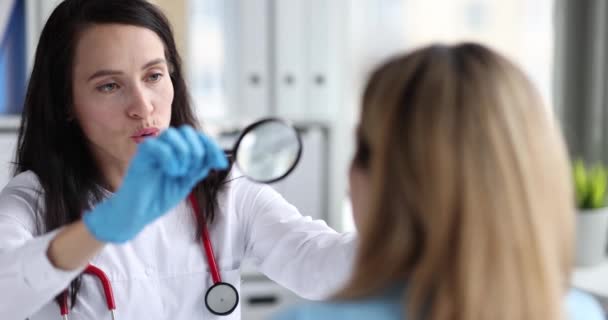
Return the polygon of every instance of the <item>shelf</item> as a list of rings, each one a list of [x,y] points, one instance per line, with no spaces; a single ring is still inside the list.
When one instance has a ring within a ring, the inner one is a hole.
[[[602,297],[608,298],[608,260],[596,266],[588,267],[581,267],[575,268],[572,278],[572,282],[574,286]]]
[[[3,130],[10,129],[18,129],[20,125],[21,117],[20,115],[0,115],[0,130],[5,129]]]

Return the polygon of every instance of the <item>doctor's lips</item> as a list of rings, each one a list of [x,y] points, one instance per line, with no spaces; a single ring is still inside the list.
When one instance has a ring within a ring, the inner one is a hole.
[[[139,130],[134,134],[130,137],[137,143],[141,143],[144,139],[151,137],[157,137],[160,131],[158,128],[152,127],[147,127],[149,128],[144,128]]]

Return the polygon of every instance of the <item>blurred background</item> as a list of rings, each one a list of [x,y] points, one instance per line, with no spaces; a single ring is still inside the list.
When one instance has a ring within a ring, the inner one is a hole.
[[[606,163],[608,159],[608,140],[606,136],[608,73],[608,2],[603,0],[234,0],[153,0],[168,16],[173,25],[197,113],[208,131],[226,146],[231,146],[243,126],[263,117],[276,116],[289,119],[303,136],[304,150],[302,162],[289,178],[273,186],[306,215],[326,220],[328,224],[340,231],[353,231],[348,195],[347,172],[352,151],[362,86],[370,69],[385,57],[433,42],[478,41],[497,49],[522,67],[540,91],[548,108],[557,114],[566,135],[571,153],[590,162]],[[49,14],[60,0],[0,0],[0,186],[7,182],[26,84],[39,34]],[[257,319],[298,299],[246,265],[243,271],[243,319]],[[575,271],[574,281],[577,285],[600,295],[608,296],[608,266],[604,262]]]

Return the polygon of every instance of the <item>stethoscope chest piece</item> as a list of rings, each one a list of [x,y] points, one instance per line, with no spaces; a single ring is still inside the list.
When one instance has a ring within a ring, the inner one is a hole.
[[[239,300],[239,296],[236,288],[228,283],[222,282],[217,282],[207,290],[205,297],[205,302],[206,306],[210,312],[216,315],[227,315],[233,312],[236,308],[238,304]]]

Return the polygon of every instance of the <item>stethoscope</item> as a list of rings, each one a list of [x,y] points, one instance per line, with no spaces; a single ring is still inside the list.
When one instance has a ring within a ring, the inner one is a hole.
[[[238,306],[239,298],[238,292],[234,286],[221,280],[220,273],[215,260],[214,253],[206,223],[203,223],[202,230],[202,237],[201,242],[205,252],[207,261],[213,281],[213,285],[207,289],[205,296],[205,305],[210,312],[216,315],[222,316],[231,314]],[[89,264],[85,269],[83,273],[97,277],[102,284],[107,306],[114,320],[116,307],[112,287],[106,274],[99,268]],[[68,304],[68,293],[66,289],[59,297],[58,301],[62,318],[67,320],[69,311]],[[204,222],[204,217],[201,213],[198,201],[192,192],[189,196],[189,200],[196,218]]]

